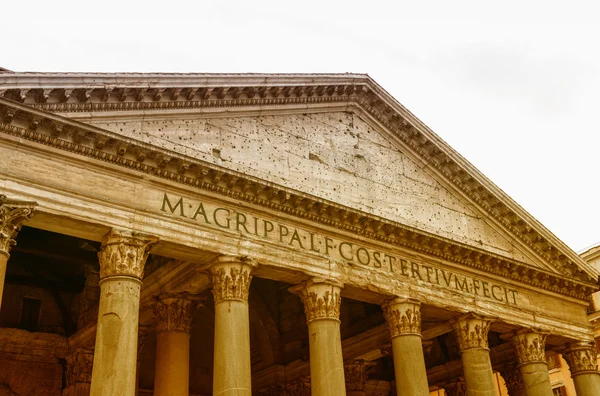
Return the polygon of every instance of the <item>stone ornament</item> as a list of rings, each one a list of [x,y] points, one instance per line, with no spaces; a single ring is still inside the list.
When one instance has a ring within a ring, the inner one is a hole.
[[[139,235],[130,231],[113,229],[103,238],[101,250],[98,255],[100,266],[100,280],[114,276],[127,276],[135,278],[139,280],[143,278],[144,267],[149,253],[149,248],[154,244],[158,242],[158,238],[144,235]]]
[[[287,396],[311,396],[311,386],[310,379],[306,377],[301,377],[296,380],[286,383],[286,390],[284,394]]]
[[[304,308],[308,323],[315,320],[328,319],[339,320],[340,314],[342,284],[334,281],[321,279],[313,279],[291,288],[290,287],[289,291],[299,296],[302,300],[304,304]]]
[[[151,326],[149,325],[144,325],[140,324],[138,327],[138,337],[137,358],[137,362],[139,363],[142,356],[143,350],[151,330]]]
[[[9,199],[4,195],[0,195],[0,253],[8,256],[12,246],[16,245],[16,237],[21,228],[24,221],[28,220],[32,217],[35,207],[37,204],[34,202],[21,201]]]
[[[597,348],[595,342],[591,341],[589,342],[578,342],[569,344],[567,349],[563,352],[563,356],[567,362],[572,376],[589,373],[599,373],[598,370],[597,358],[598,354]]]
[[[517,365],[512,364],[510,365],[505,365],[500,369],[500,373],[505,382],[505,384],[510,395],[516,395],[521,394],[524,389],[524,384],[522,379],[522,375]]]
[[[474,314],[467,314],[451,322],[461,351],[473,348],[480,348],[489,349],[488,340],[488,334],[490,326],[493,321]]]
[[[420,302],[417,300],[411,299],[393,298],[395,299],[388,300],[382,305],[385,318],[392,338],[402,335],[416,335],[421,336],[421,319]]]
[[[90,384],[91,382],[94,352],[92,349],[78,348],[74,352],[66,358],[67,364],[66,380],[67,386],[73,385],[77,383],[83,383]]]
[[[201,304],[197,298],[186,293],[180,294],[172,294],[155,297],[155,302],[153,306],[153,312],[157,321],[156,328],[156,332],[171,331],[179,331],[189,333],[190,331],[193,314]]]
[[[522,365],[533,363],[546,363],[546,359],[545,346],[547,334],[526,330],[524,331],[519,331],[510,337],[510,341],[513,346],[516,353],[519,364]]]
[[[346,391],[365,391],[365,388],[368,377],[373,370],[376,363],[362,360],[356,360],[345,363],[344,368],[344,374],[346,385]]]
[[[465,381],[462,378],[454,382],[450,383],[449,383],[443,386],[446,396],[467,396],[467,390]]]
[[[285,385],[279,384],[273,386],[259,390],[258,392],[258,396],[285,396],[286,392]]]
[[[247,257],[220,256],[210,268],[213,288],[212,291],[215,303],[218,303],[229,300],[248,301],[249,288],[252,278],[251,273],[256,264]]]

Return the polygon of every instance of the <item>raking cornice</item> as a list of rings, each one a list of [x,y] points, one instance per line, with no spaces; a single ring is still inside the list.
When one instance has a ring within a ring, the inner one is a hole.
[[[283,212],[379,241],[409,249],[520,282],[586,301],[597,288],[593,280],[582,270],[566,277],[495,254],[443,238],[435,235],[315,197],[256,178],[128,138],[120,135],[5,99],[0,99],[0,132],[26,140],[107,162],[161,178]]]
[[[10,119],[18,108],[34,115],[34,107],[45,111],[62,113],[83,112],[113,112],[117,111],[228,108],[330,104],[343,103],[359,107],[392,133],[419,156],[544,261],[565,277],[597,283],[597,272],[550,232],[407,110],[367,75],[357,74],[310,75],[284,74],[135,74],[7,73],[0,75],[0,95],[20,101],[25,105],[14,103],[5,110],[5,119]],[[124,160],[126,154],[137,154],[138,166],[144,167],[147,162],[139,162],[140,158],[156,156],[163,165],[157,172],[159,176],[166,171],[164,158],[177,157],[173,154],[148,154],[139,144],[128,147],[119,144],[115,152]],[[302,201],[311,213],[317,208],[338,208],[336,204],[304,197]],[[204,172],[220,174],[215,181],[232,172],[202,164]],[[181,180],[191,164],[181,158],[179,168],[175,173]],[[98,136],[94,147],[101,147],[103,138]],[[112,138],[126,142],[126,138],[115,134]],[[251,179],[244,175],[236,175],[237,180]],[[359,212],[362,219],[371,217]],[[285,188],[274,187],[284,194]],[[230,179],[228,184],[232,186],[237,183]],[[64,118],[59,124],[67,125]],[[305,204],[314,201],[310,207]],[[252,183],[265,183],[258,180]]]

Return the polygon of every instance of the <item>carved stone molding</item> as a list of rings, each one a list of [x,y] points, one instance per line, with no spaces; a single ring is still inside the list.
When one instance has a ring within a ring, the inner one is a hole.
[[[519,364],[523,365],[531,363],[546,363],[546,359],[545,346],[547,334],[527,330],[517,331],[514,335],[510,335],[510,341],[513,346],[516,353]]]
[[[597,364],[598,351],[595,342],[578,342],[569,344],[567,349],[563,352],[563,356],[567,362],[572,376],[583,374],[592,373],[600,374],[598,371],[598,362]]]
[[[310,378],[306,377],[302,377],[295,380],[286,383],[286,396],[311,396],[311,385]]]
[[[185,293],[173,294],[159,296],[155,298],[155,302],[153,306],[153,312],[157,321],[156,328],[157,332],[170,331],[179,331],[189,333],[194,312],[201,304],[198,298]]]
[[[140,360],[147,340],[150,333],[152,329],[152,326],[148,325],[142,325],[140,324],[138,328],[138,335],[137,358],[138,364]]]
[[[409,335],[409,334],[421,336],[421,317],[420,304],[419,300],[411,299],[395,298],[390,300],[386,300],[382,306],[385,318],[392,338],[402,335]]]
[[[126,276],[133,277],[139,280],[143,279],[143,272],[148,253],[149,248],[159,240],[155,237],[138,235],[132,232],[128,231],[112,229],[103,239],[101,250],[98,254],[100,266],[100,280],[114,276]]]
[[[91,383],[92,370],[93,364],[94,350],[82,348],[78,348],[70,355],[66,359],[67,364],[66,381],[67,387],[78,383]]]
[[[452,326],[457,339],[460,350],[463,351],[474,348],[480,348],[489,349],[488,340],[488,334],[490,326],[493,320],[481,317],[474,314],[468,314],[452,321]]]
[[[35,202],[21,201],[9,199],[4,195],[0,195],[0,253],[9,256],[10,248],[16,244],[16,237],[22,226],[23,222],[31,218],[33,214],[36,204]]]
[[[302,300],[304,304],[304,308],[308,323],[315,320],[328,319],[339,320],[340,313],[342,284],[334,281],[315,278],[289,289],[289,291],[299,296]]]
[[[467,396],[467,390],[465,381],[462,378],[458,380],[457,381],[446,384],[443,387],[446,394],[446,396]]]
[[[221,256],[217,258],[210,268],[213,288],[212,291],[215,303],[231,300],[248,301],[248,297],[250,285],[252,278],[251,272],[256,265],[256,263],[246,257]]]
[[[480,249],[456,244],[449,240],[334,203],[314,198],[309,195],[205,162],[184,158],[175,153],[156,147],[149,147],[116,134],[72,121],[17,103],[0,98],[0,133],[77,154],[198,189],[269,208],[358,235],[405,248],[484,271],[536,287],[583,300],[597,290],[595,278],[579,267],[585,265],[580,258],[550,241],[552,235],[542,236],[525,221],[519,218],[519,210],[508,207],[492,193],[485,192],[488,185],[482,186],[453,159],[448,157],[406,120],[392,112],[385,116],[394,118],[394,122],[384,120],[383,124],[414,150],[420,154],[475,201],[548,262],[553,262],[560,275],[548,270],[523,266],[521,262]],[[32,118],[41,119],[35,129],[22,126]],[[369,101],[361,100],[356,101],[357,107],[366,106],[366,111],[372,108]],[[361,96],[373,94],[353,85],[351,92],[361,92]],[[134,103],[143,107],[157,103],[141,101]],[[132,110],[131,103],[119,102],[119,106]],[[99,111],[98,103],[83,103]],[[385,113],[372,114],[377,118]],[[83,141],[76,136],[86,136]],[[172,109],[167,102],[165,109]],[[318,92],[317,88],[307,91]],[[253,103],[239,103],[243,106]],[[172,95],[162,95],[163,99]],[[302,95],[306,95],[305,86]],[[235,184],[228,184],[235,179]]]
[[[262,389],[258,391],[258,396],[286,396],[287,394],[285,385],[281,384],[278,384]]]
[[[344,363],[344,372],[346,387],[346,391],[365,391],[365,388],[368,377],[373,370],[376,363],[362,360],[355,360]]]
[[[522,379],[522,375],[518,366],[514,364],[508,364],[501,367],[499,371],[504,381],[510,396],[511,395],[518,395],[522,394],[524,388],[524,384]]]

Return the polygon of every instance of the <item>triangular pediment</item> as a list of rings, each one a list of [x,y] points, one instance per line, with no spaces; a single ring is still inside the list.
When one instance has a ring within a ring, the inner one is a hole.
[[[0,77],[4,82],[4,97],[20,100],[25,104],[4,105],[31,114],[32,120],[50,112],[59,113],[75,122],[71,128],[87,125],[96,134],[112,131],[111,142],[120,137],[129,143],[123,154],[134,155],[136,141],[177,158],[181,170],[188,161],[199,161],[276,185],[338,205],[448,241],[569,278],[591,281],[598,275],[593,269],[479,172],[368,77],[364,75],[281,76],[273,75],[39,75],[11,73]],[[157,162],[158,154],[149,156]]]

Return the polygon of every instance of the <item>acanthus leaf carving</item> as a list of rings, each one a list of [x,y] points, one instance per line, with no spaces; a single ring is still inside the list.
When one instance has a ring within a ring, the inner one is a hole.
[[[92,370],[93,364],[94,350],[82,348],[77,348],[74,353],[73,353],[66,358],[67,363],[66,378],[67,387],[68,386],[78,383],[91,383]]]
[[[515,350],[519,364],[523,365],[531,363],[546,363],[545,345],[547,334],[531,331],[526,331],[522,332],[518,332],[509,339]]]
[[[103,238],[102,247],[98,255],[100,266],[100,280],[113,276],[129,276],[141,280],[143,277],[144,266],[149,253],[149,248],[159,240],[155,237],[138,235],[133,232],[113,229]]]
[[[324,319],[330,319],[339,320],[341,301],[341,289],[343,286],[338,282],[320,279],[314,279],[289,289],[292,293],[296,294],[302,299],[307,320],[308,323],[315,320]]]
[[[394,299],[388,300],[383,304],[384,315],[392,338],[397,336],[410,334],[421,335],[421,317],[420,304],[419,300],[395,298]]]
[[[592,342],[578,342],[570,344],[567,349],[563,352],[563,356],[567,362],[572,376],[588,373],[598,373],[598,362],[597,364],[598,351],[595,342],[591,341]]]
[[[191,324],[194,313],[201,303],[197,297],[184,293],[180,294],[172,294],[156,297],[153,307],[153,312],[157,321],[156,328],[156,332],[171,331],[180,331],[190,333]]]
[[[489,349],[488,340],[488,334],[492,321],[493,320],[485,318],[472,314],[468,314],[452,321],[452,326],[458,342],[461,352],[473,348],[480,348]]]
[[[238,257],[221,256],[216,263],[212,265],[210,269],[213,287],[212,291],[215,303],[217,303],[228,300],[236,300],[247,301],[252,277],[251,273],[253,268],[256,264],[246,257],[236,258]]]
[[[344,376],[346,384],[346,391],[364,391],[368,377],[373,370],[375,364],[376,363],[362,360],[356,360],[345,363],[344,368]]]
[[[12,246],[16,245],[16,237],[22,226],[23,222],[31,218],[36,204],[35,202],[20,201],[9,199],[4,195],[0,195],[0,252],[8,256]]]
[[[505,382],[505,384],[508,390],[510,395],[517,395],[522,393],[524,389],[524,384],[522,379],[522,375],[517,365],[511,364],[503,366],[500,370],[500,373]]]

